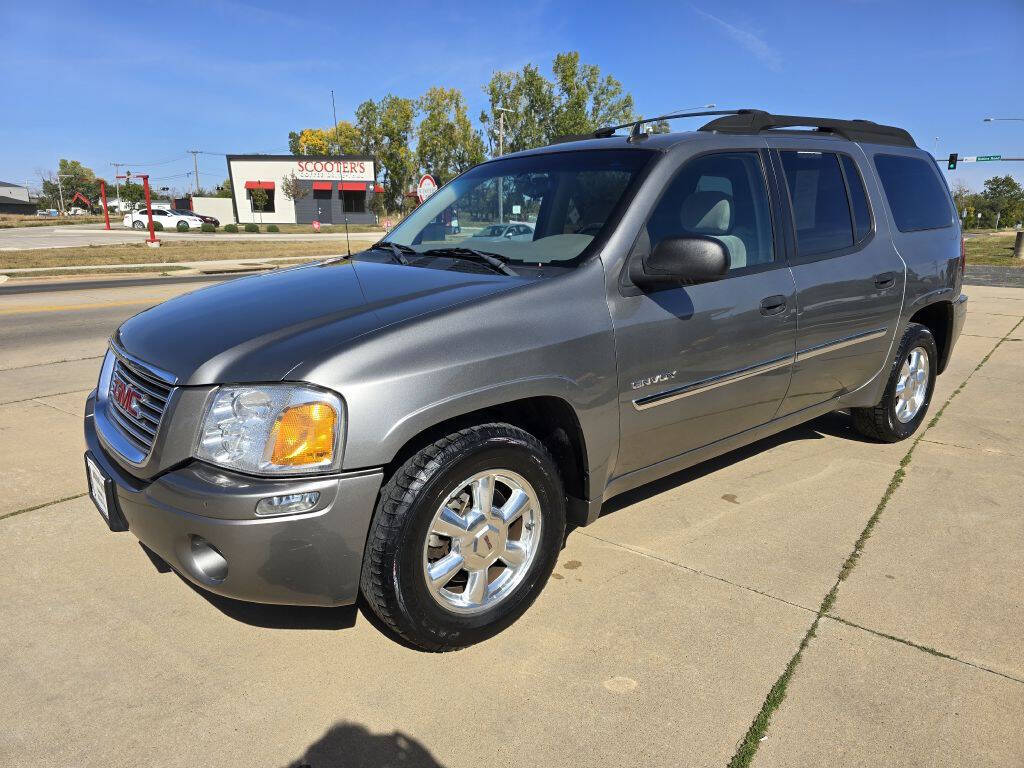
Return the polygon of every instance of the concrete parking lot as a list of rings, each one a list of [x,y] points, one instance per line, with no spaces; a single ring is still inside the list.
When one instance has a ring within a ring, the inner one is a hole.
[[[125,316],[203,283],[134,281],[130,284],[0,293],[0,582],[0,690],[4,691],[0,766],[469,766],[726,766],[735,756],[754,755],[753,766],[1020,765],[1024,754],[1024,597],[1024,416],[1024,289],[968,286],[969,316],[949,369],[938,381],[928,427],[912,442],[882,446],[857,438],[844,414],[831,415],[611,501],[596,524],[570,533],[552,580],[531,610],[507,631],[476,647],[443,655],[422,654],[392,641],[360,611],[250,606],[202,594],[172,573],[160,573],[130,534],[110,534],[85,494],[81,413],[109,334]]]

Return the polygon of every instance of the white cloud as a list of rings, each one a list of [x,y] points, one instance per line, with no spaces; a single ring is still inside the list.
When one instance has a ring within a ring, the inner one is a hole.
[[[749,31],[741,29],[707,12],[694,8],[696,13],[718,26],[731,38],[771,70],[777,72],[782,71],[782,57],[780,52],[771,46],[759,36]]]

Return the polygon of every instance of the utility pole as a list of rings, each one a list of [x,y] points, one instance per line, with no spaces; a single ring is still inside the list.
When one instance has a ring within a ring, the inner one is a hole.
[[[59,192],[60,204],[60,211],[62,215],[65,213],[65,209],[64,202],[61,179],[61,175],[58,169],[57,178]]]
[[[503,155],[504,121],[504,113],[511,110],[499,107],[495,109],[499,114],[498,158]],[[498,181],[498,212],[499,223],[504,223],[503,212],[503,176],[499,176]]]
[[[199,194],[199,177],[197,157],[201,150],[186,150],[193,155],[194,167],[194,182],[195,194]]]
[[[119,211],[123,213],[123,205],[120,198],[119,181],[121,177],[119,169],[127,164],[110,162],[110,164],[115,168],[115,182],[118,207]]]
[[[335,99],[334,90],[331,88],[331,92],[333,127],[333,131],[338,154],[340,154],[340,150],[338,134]]]

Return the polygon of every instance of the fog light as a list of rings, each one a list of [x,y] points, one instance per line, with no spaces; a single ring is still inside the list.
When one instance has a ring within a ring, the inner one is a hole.
[[[256,514],[262,516],[273,516],[291,514],[296,514],[308,511],[314,507],[318,501],[320,495],[319,491],[275,496],[262,499],[256,504]]]

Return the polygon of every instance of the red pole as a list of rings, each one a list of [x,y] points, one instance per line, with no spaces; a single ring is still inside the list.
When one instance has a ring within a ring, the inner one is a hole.
[[[105,229],[110,231],[110,225],[107,201],[106,195],[105,182],[101,179],[100,186],[101,196],[105,220]]]
[[[143,180],[145,197],[147,209],[149,234],[150,236],[147,242],[155,243],[158,242],[155,236],[152,213],[150,187],[149,185],[148,174],[140,176]]]

